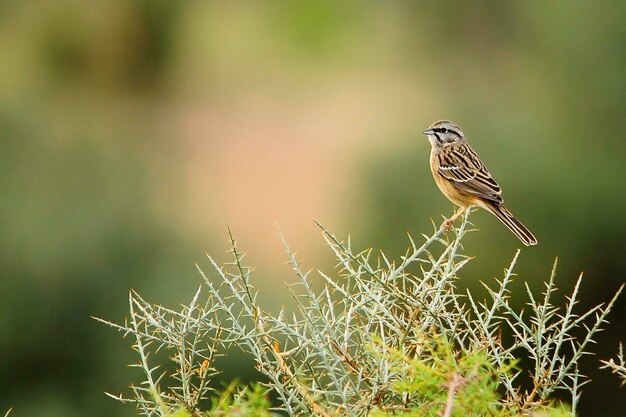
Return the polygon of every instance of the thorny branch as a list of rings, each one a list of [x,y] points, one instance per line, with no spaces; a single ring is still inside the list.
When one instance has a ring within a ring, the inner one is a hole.
[[[296,305],[289,315],[283,308],[276,316],[263,311],[257,302],[257,291],[252,284],[252,268],[243,265],[244,255],[229,229],[232,262],[221,266],[209,256],[209,261],[215,272],[210,276],[200,270],[208,295],[196,294],[191,303],[178,311],[149,303],[132,291],[130,297],[130,320],[121,325],[98,319],[126,335],[133,335],[144,379],[142,384],[133,386],[134,400],[115,396],[117,400],[135,403],[139,412],[148,417],[163,416],[181,406],[199,416],[201,400],[210,398],[209,382],[218,372],[213,361],[222,352],[234,344],[254,358],[258,369],[268,380],[266,385],[278,395],[279,404],[276,409],[295,417],[361,417],[386,411],[421,409],[426,416],[433,404],[423,392],[396,392],[393,385],[408,377],[385,352],[410,352],[417,360],[428,359],[421,346],[424,335],[438,338],[462,357],[480,349],[496,372],[489,375],[506,394],[494,402],[501,409],[530,411],[536,407],[549,406],[554,391],[563,390],[570,392],[573,416],[580,396],[580,387],[588,380],[578,372],[578,362],[606,323],[606,319],[622,289],[608,303],[577,313],[575,307],[582,280],[578,281],[561,314],[554,303],[556,264],[542,295],[538,297],[527,284],[528,312],[524,314],[512,304],[510,291],[518,250],[501,280],[486,285],[488,300],[477,300],[470,291],[458,291],[455,284],[463,267],[471,258],[463,254],[461,241],[470,226],[468,209],[459,227],[447,233],[443,224],[419,246],[410,235],[407,254],[394,261],[382,253],[376,258],[372,250],[354,251],[352,240],[343,241],[321,226],[323,236],[337,260],[337,269],[332,273],[318,271],[317,280],[311,271],[305,272],[282,236],[288,259],[298,281],[288,286]],[[445,406],[439,415],[451,417],[468,389],[468,375],[457,371],[447,374]],[[531,392],[524,392],[517,379],[521,371],[512,369],[518,358],[529,357],[534,364],[528,371],[535,384]],[[161,350],[169,351],[176,370],[165,383],[165,370],[158,374],[153,355]],[[617,360],[603,361],[604,365],[626,379],[622,348]],[[513,340],[503,340],[500,333],[504,326],[513,332]]]

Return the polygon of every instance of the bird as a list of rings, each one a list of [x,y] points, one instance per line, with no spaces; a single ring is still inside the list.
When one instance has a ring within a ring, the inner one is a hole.
[[[449,218],[445,220],[443,226],[448,230],[453,224],[468,208],[477,206],[486,210],[496,216],[525,246],[537,245],[537,239],[504,205],[501,188],[492,176],[478,155],[470,146],[464,134],[456,123],[446,120],[441,120],[435,122],[423,132],[428,138],[431,145],[430,164],[433,177],[440,191],[451,201],[460,208]]]

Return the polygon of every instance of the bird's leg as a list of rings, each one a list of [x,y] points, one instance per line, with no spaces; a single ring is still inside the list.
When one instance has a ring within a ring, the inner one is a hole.
[[[450,218],[445,220],[443,223],[443,225],[446,230],[450,230],[452,227],[454,222],[465,212],[467,208],[465,207],[460,207]]]

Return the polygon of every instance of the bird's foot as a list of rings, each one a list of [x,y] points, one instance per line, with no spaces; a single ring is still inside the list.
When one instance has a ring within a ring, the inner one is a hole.
[[[445,230],[447,231],[452,230],[455,219],[451,218],[449,219],[445,219],[442,225]]]
[[[466,207],[462,207],[456,211],[449,219],[443,218],[445,219],[442,225],[445,229],[447,231],[453,228],[453,225],[456,220],[465,212],[467,208]]]

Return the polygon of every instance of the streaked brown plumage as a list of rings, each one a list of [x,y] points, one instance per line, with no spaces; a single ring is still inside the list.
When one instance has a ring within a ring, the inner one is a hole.
[[[460,208],[451,218],[446,220],[445,225],[449,228],[457,218],[463,214],[468,207],[475,206],[481,207],[492,213],[499,219],[526,245],[536,245],[537,241],[533,234],[504,206],[500,188],[476,153],[469,145],[463,133],[455,123],[445,120],[434,122],[423,134],[427,135],[432,147],[430,159],[431,170],[436,183],[444,195]]]

